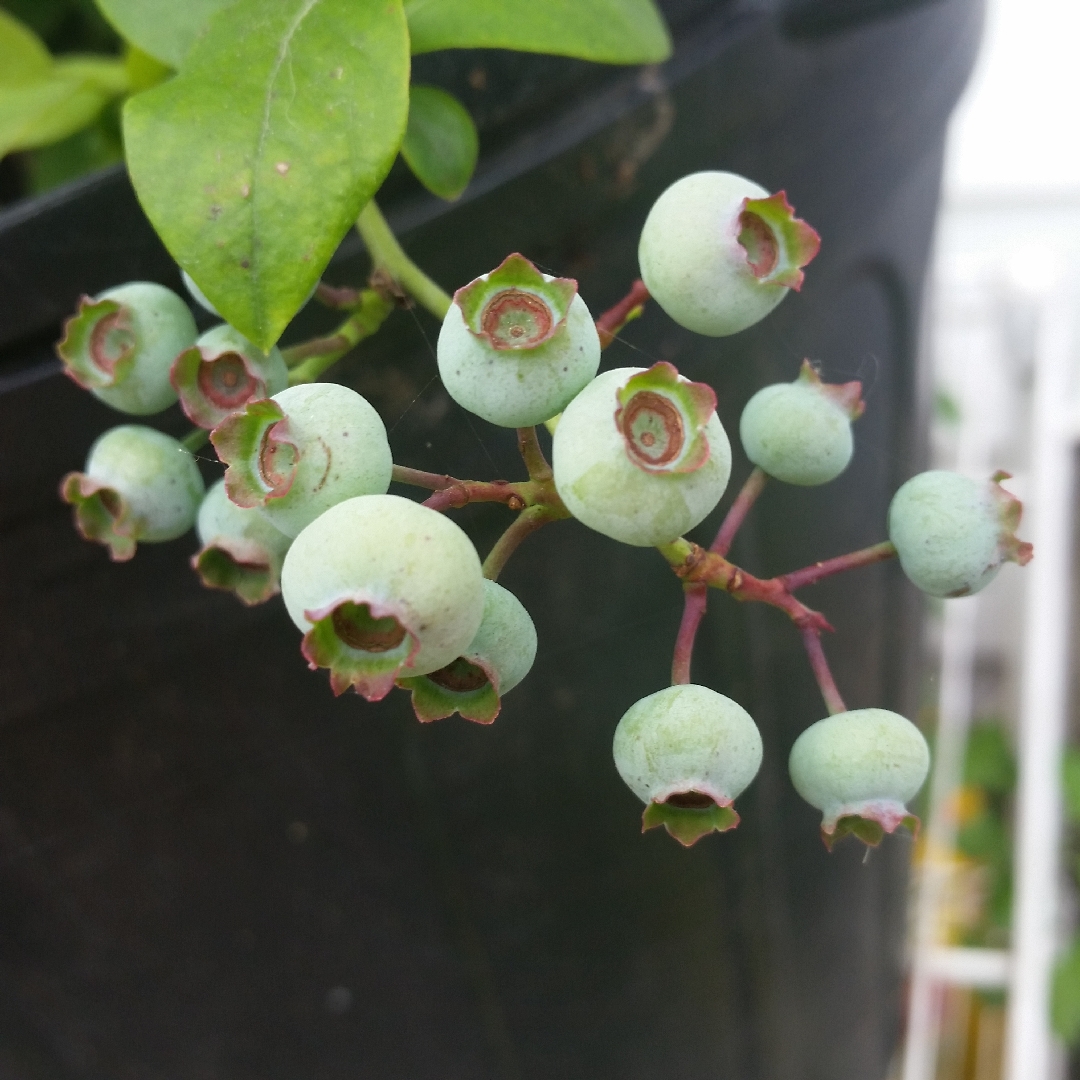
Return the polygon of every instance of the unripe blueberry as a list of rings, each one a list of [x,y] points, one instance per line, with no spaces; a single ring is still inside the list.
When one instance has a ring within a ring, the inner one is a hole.
[[[393,465],[385,428],[377,412],[362,396],[344,386],[330,382],[293,386],[268,399],[251,402],[225,419],[210,435],[220,459],[229,466],[224,477],[230,500],[245,508],[257,507],[285,535],[294,536],[326,510],[343,500],[360,495],[385,493],[389,486]]]
[[[307,526],[294,541],[284,561],[281,578],[282,597],[293,621],[305,634],[303,651],[311,667],[329,667],[332,688],[338,695],[351,685],[369,700],[379,700],[389,692],[398,677],[431,672],[443,668],[465,652],[481,625],[485,596],[480,561],[472,544],[459,526],[435,511],[407,499],[390,495],[367,495],[340,502]]]
[[[163,542],[177,538],[193,526],[205,487],[193,456],[179,441],[148,427],[125,424],[106,431],[92,444],[83,473],[71,472],[61,481],[61,496],[75,508],[76,526],[84,538],[108,545],[113,561],[125,561],[133,557],[138,542]]]
[[[501,698],[521,681],[532,667],[537,647],[537,636],[533,622],[526,609],[514,595],[495,582],[485,579],[483,616],[480,627],[462,655],[440,669],[424,675],[399,678],[399,685],[411,691],[414,710],[423,723],[451,716],[456,712],[466,719],[485,724],[493,722],[501,709]]]
[[[790,777],[798,793],[811,805],[823,812],[822,836],[829,849],[842,836],[850,832],[872,846],[902,825],[917,833],[919,821],[903,805],[919,791],[928,773],[931,758],[925,738],[911,722],[894,712],[873,708],[838,713],[819,721],[801,733],[792,748],[789,760]]]
[[[747,457],[769,475],[785,482],[805,486],[823,484],[837,477],[848,466],[853,450],[851,422],[862,414],[861,383],[856,381],[838,385],[824,383],[809,361],[805,361],[795,382],[770,385],[759,390],[745,406],[740,421],[740,435]]]
[[[624,781],[647,806],[643,816],[643,831],[661,825],[684,846],[689,846],[706,833],[734,828],[740,820],[731,803],[754,779],[762,761],[762,740],[753,719],[736,702],[701,685],[673,685],[638,701],[623,715],[614,734],[613,751],[616,768]]]
[[[193,423],[208,430],[217,426],[228,416],[251,401],[262,399],[284,390],[288,385],[288,369],[277,346],[264,353],[228,324],[222,324],[201,335],[192,347],[181,352],[172,365],[170,377],[184,412]]]
[[[726,336],[747,328],[766,316],[792,289],[799,290],[804,277],[801,268],[816,256],[820,243],[817,232],[796,217],[783,191],[771,196],[757,184],[733,173],[710,171],[684,176],[662,193],[650,211],[641,234],[638,256],[642,278],[651,294],[670,317],[688,329],[708,336]]]
[[[82,297],[77,314],[65,323],[64,336],[56,348],[70,377],[112,408],[134,415],[146,415],[160,412],[178,399],[170,381],[170,367],[179,353],[192,345],[198,332],[187,304],[172,291],[154,283],[133,282],[107,290],[95,298]]]
[[[207,493],[199,509],[196,526],[202,548],[192,559],[192,564],[205,586],[232,591],[248,606],[260,603],[279,593],[281,564],[292,540],[279,531],[257,510],[240,508],[228,498],[223,479],[219,480]]]
[[[492,423],[508,427],[534,426],[557,414],[595,376],[600,360],[600,342],[592,317],[577,292],[577,282],[541,274],[525,257],[514,253],[489,275],[484,275],[458,291],[444,319],[437,346],[439,372],[446,390],[457,403]]]
[[[650,369],[622,368],[602,373],[572,401],[561,416],[553,438],[553,472],[558,493],[573,516],[595,530],[627,544],[647,547],[671,541],[703,520],[722,496],[730,476],[731,454],[727,436],[715,412],[716,396],[709,386],[684,380],[672,365],[661,361]]]
[[[221,318],[220,314],[187,271],[181,268],[181,275],[183,283],[189,294],[196,304],[215,317]],[[312,298],[317,290],[319,282],[316,282],[312,287],[305,303]]]
[[[988,482],[980,482],[949,471],[936,470],[921,473],[907,481],[895,494],[888,510],[888,532],[906,576],[921,590],[936,597],[956,597],[974,594],[990,582],[1006,560],[1025,565],[1032,556],[1032,545],[1018,540],[1015,534],[1022,513],[1022,504],[999,484],[1010,475],[1000,471]]]

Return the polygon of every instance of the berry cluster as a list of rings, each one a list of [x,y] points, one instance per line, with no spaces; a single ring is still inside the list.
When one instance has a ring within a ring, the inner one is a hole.
[[[620,775],[645,804],[644,829],[661,825],[684,845],[739,823],[732,803],[756,776],[764,750],[755,722],[738,703],[690,680],[690,655],[711,587],[785,610],[798,628],[830,714],[804,731],[791,750],[790,773],[798,793],[821,812],[826,844],[849,832],[872,845],[899,826],[918,827],[905,805],[924,783],[930,758],[925,739],[908,719],[881,709],[846,710],[820,645],[827,620],[795,599],[795,590],[829,575],[896,556],[909,579],[932,596],[961,596],[983,588],[1006,560],[1026,562],[1032,551],[1014,536],[1021,505],[1000,487],[1001,473],[985,484],[945,471],[922,473],[900,487],[888,512],[889,541],[769,580],[755,578],[725,558],[736,532],[768,478],[799,485],[825,484],[845,470],[854,449],[850,424],[862,414],[861,384],[828,385],[807,361],[793,382],[764,387],[747,402],[738,427],[743,448],[755,467],[708,550],[682,538],[717,506],[728,485],[733,460],[712,387],[685,379],[670,363],[598,372],[602,350],[651,297],[682,326],[713,337],[735,333],[760,320],[800,283],[819,240],[786,201],[731,173],[707,172],[685,177],[662,194],[646,220],[638,250],[642,277],[624,301],[594,321],[573,280],[548,276],[518,253],[447,298],[412,265],[407,280],[425,282],[425,301],[443,316],[436,357],[443,384],[456,403],[493,424],[515,430],[529,479],[520,482],[460,480],[395,465],[380,415],[363,397],[343,385],[315,381],[339,356],[377,329],[404,295],[401,250],[393,242],[364,291],[319,288],[320,300],[351,312],[335,336],[265,353],[225,323],[199,337],[186,302],[157,284],[131,283],[82,301],[58,348],[71,377],[120,412],[147,416],[177,403],[197,427],[182,443],[145,426],[119,425],[92,446],[83,472],[66,476],[60,488],[84,537],[106,544],[113,560],[131,559],[138,543],[175,539],[195,524],[202,547],[191,561],[207,586],[230,590],[250,605],[281,593],[311,669],[325,668],[337,695],[350,687],[374,702],[401,686],[423,723],[453,715],[487,725],[499,714],[502,698],[527,675],[537,651],[537,632],[523,605],[494,579],[524,538],[547,522],[571,517],[618,542],[657,548],[682,582],[686,600],[668,687],[633,704],[614,729],[614,760]],[[502,502],[517,516],[482,563],[469,537],[443,513],[472,501]],[[193,454],[208,438],[226,471],[207,493]],[[429,490],[423,503],[387,493],[392,480]],[[539,423],[554,433],[550,466],[536,436]]]

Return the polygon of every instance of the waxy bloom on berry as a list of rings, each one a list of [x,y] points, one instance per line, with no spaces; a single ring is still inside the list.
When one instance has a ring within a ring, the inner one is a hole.
[[[444,320],[438,342],[438,362],[441,379],[451,397],[468,410],[497,425],[509,427],[533,426],[555,416],[595,376],[600,360],[600,342],[592,317],[578,294],[576,281],[546,276],[521,255],[513,254],[493,271],[458,290]]]
[[[638,701],[624,714],[616,729],[613,745],[614,764],[623,780],[647,806],[643,816],[643,831],[662,825],[687,848],[711,831],[725,831],[736,826],[740,820],[732,804],[758,773],[763,753],[761,737],[752,719],[735,701],[698,684],[673,685]]]

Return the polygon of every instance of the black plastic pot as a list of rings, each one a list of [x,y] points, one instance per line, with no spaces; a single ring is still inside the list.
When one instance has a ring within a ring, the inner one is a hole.
[[[760,724],[767,752],[761,775],[740,801],[741,827],[684,851],[663,833],[639,834],[640,805],[615,774],[609,749],[615,721],[635,699],[666,684],[682,592],[655,552],[620,547],[567,521],[528,540],[502,579],[532,610],[542,642],[536,667],[489,730],[455,719],[420,728],[400,692],[378,705],[331,695],[325,675],[307,672],[294,629],[278,603],[247,611],[229,596],[202,590],[186,563],[195,541],[146,548],[123,566],[77,538],[55,486],[115,415],[54,371],[50,345],[76,296],[129,278],[177,279],[120,173],[109,173],[0,214],[0,601],[3,605],[0,716],[0,1071],[13,1077],[314,1078],[580,1080],[706,1076],[735,1080],[881,1080],[897,1041],[908,840],[891,837],[867,858],[853,841],[828,854],[785,773],[790,743],[824,712],[794,629],[779,613],[712,598],[695,657],[694,678],[740,700]],[[803,289],[754,330],[712,341],[682,331],[653,306],[604,357],[607,367],[667,359],[716,387],[728,432],[755,388],[793,375],[806,355],[832,380],[862,378],[868,404],[851,469],[825,489],[768,488],[732,556],[756,574],[776,573],[882,539],[889,495],[916,468],[918,313],[939,182],[944,125],[972,61],[982,11],[970,0],[948,0],[850,26],[851,4],[790,4],[785,15],[718,2],[670,4],[679,49],[665,68],[631,73],[541,59],[464,53],[422,61],[422,77],[459,89],[482,118],[485,157],[472,191],[459,206],[441,205],[395,174],[384,203],[412,255],[447,287],[463,283],[515,250],[575,278],[594,312],[618,300],[634,276],[637,233],[652,199],[675,178],[696,168],[733,168],[788,196],[825,239]],[[435,378],[433,320],[403,313],[333,372],[378,405],[401,463],[481,478],[519,475],[511,434],[465,417]],[[825,644],[848,705],[913,709],[918,607],[895,568],[885,564],[807,591],[839,631]],[[483,551],[506,523],[505,511],[488,505],[458,514]],[[346,242],[327,279],[357,282],[367,273],[358,242]],[[295,336],[328,320],[305,311]],[[749,470],[736,447],[736,485]],[[694,535],[709,538],[719,512]]]

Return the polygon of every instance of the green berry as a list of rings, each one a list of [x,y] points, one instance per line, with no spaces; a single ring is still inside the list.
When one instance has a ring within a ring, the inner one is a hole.
[[[495,270],[459,290],[444,319],[437,346],[439,374],[447,391],[458,404],[492,423],[507,427],[525,427],[540,424],[560,412],[595,375],[600,361],[600,342],[592,317],[577,292],[577,282],[543,275],[522,255],[512,254]]]
[[[816,255],[820,241],[815,231],[796,217],[783,192],[771,196],[759,185],[733,173],[712,171],[686,175],[663,192],[651,209],[641,235],[638,254],[641,275],[650,293],[670,317],[689,330],[711,336],[726,336],[742,330],[763,318],[793,289],[800,289],[804,276],[801,269]]]
[[[708,386],[683,379],[672,365],[662,362],[650,369],[622,368],[602,373],[571,402],[560,418],[553,440],[553,471],[557,491],[573,516],[598,532],[630,545],[650,546],[669,542],[701,522],[720,500],[729,479],[731,463],[730,444],[715,411],[715,394]]]
[[[215,317],[221,318],[220,314],[216,308],[209,300],[186,270],[181,269],[181,276],[183,283],[189,294],[196,304],[204,310]]]
[[[65,323],[63,340],[56,346],[68,376],[111,407],[136,416],[160,412],[178,400],[169,375],[175,357],[194,343],[197,332],[193,317],[184,300],[168,289],[154,283],[134,282],[107,290],[95,298],[82,297],[77,314]]]
[[[747,457],[769,475],[785,482],[805,486],[823,484],[835,478],[848,466],[853,450],[851,422],[862,414],[861,385],[858,381],[839,385],[824,384],[809,361],[804,361],[798,378],[792,383],[776,384],[762,388],[747,403],[740,420],[740,437]]]
[[[822,836],[828,848],[847,832],[855,835],[873,847],[887,834],[903,826],[916,833],[919,821],[903,805],[919,791],[929,771],[930,755],[925,738],[909,720],[894,712],[873,708],[838,713],[815,723],[799,736],[790,753],[789,770],[795,789],[811,805],[823,812]]]
[[[411,691],[414,710],[423,723],[460,713],[465,719],[484,724],[493,722],[501,709],[501,698],[521,681],[532,667],[537,647],[537,637],[534,624],[526,609],[514,595],[495,582],[484,579],[484,614],[480,628],[461,656],[442,668],[424,675],[398,679],[399,685]]]
[[[205,586],[234,592],[246,605],[262,603],[279,592],[281,564],[292,540],[274,527],[258,510],[240,508],[227,497],[224,480],[219,480],[207,493],[199,509],[196,526],[202,548],[191,560]]]
[[[163,542],[177,538],[192,527],[205,489],[195,459],[177,440],[148,427],[123,424],[104,433],[92,444],[83,473],[70,473],[61,481],[61,496],[75,508],[75,524],[84,538],[108,545],[113,561],[125,561],[133,557],[138,542]]]
[[[480,627],[486,599],[480,562],[471,541],[456,524],[435,511],[395,495],[367,495],[340,502],[307,526],[296,538],[286,556],[281,577],[282,598],[293,621],[305,634],[303,650],[312,667],[329,667],[333,692],[340,694],[351,685],[369,700],[382,699],[398,678],[442,669],[466,651]]]
[[[1032,556],[1031,544],[1019,541],[1014,534],[1023,510],[1019,501],[999,485],[1009,474],[999,472],[987,483],[947,471],[935,470],[919,474],[906,482],[895,494],[888,510],[888,532],[906,576],[921,590],[936,597],[956,597],[973,594],[990,582],[1006,560],[1025,565]]]
[[[389,486],[393,465],[385,428],[377,412],[362,396],[344,386],[330,382],[293,386],[266,400],[253,401],[224,420],[210,435],[220,459],[229,466],[224,478],[230,499],[245,508],[258,507],[274,526],[292,537],[333,505],[359,495],[385,493]]]
[[[178,394],[183,411],[193,423],[208,430],[217,426],[228,416],[251,401],[262,399],[284,390],[288,385],[288,369],[277,346],[264,353],[228,324],[222,324],[201,335],[192,347],[183,351],[173,363],[170,380]]]
[[[613,743],[614,764],[623,780],[647,806],[643,816],[643,831],[661,825],[684,846],[690,846],[703,835],[736,827],[740,818],[731,805],[755,777],[762,761],[762,743],[758,729],[747,712],[734,701],[702,685],[682,684],[671,686],[637,701],[618,722]]]

